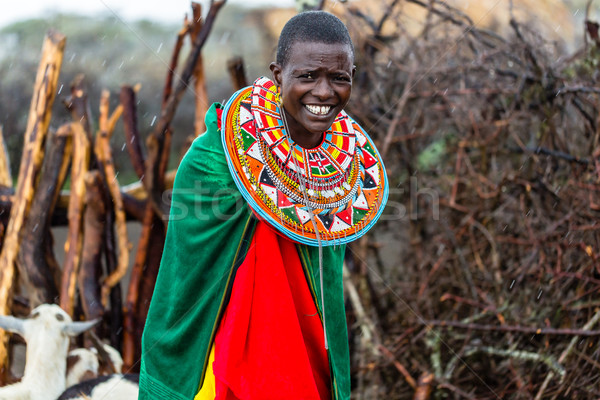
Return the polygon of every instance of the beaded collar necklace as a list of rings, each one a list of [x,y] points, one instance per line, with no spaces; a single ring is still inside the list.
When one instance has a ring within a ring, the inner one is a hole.
[[[275,83],[266,78],[259,78],[253,85],[234,94],[225,106],[222,117],[223,142],[228,163],[236,184],[256,215],[263,219],[292,240],[313,246],[343,244],[362,236],[380,216],[387,199],[388,187],[384,166],[376,149],[369,137],[346,113],[342,112],[338,115],[330,128],[323,135],[322,143],[314,149],[305,149],[296,144],[289,136],[283,111],[278,107]]]

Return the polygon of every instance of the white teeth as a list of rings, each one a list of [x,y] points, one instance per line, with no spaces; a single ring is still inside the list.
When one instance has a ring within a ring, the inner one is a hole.
[[[320,106],[310,105],[306,105],[306,107],[311,113],[319,115],[324,115],[328,113],[330,111],[331,107],[329,106]]]

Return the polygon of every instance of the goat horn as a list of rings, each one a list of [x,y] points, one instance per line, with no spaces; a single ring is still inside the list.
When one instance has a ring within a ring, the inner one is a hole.
[[[76,336],[91,328],[98,323],[102,319],[96,319],[91,321],[73,322],[64,326],[63,332],[70,336]]]
[[[0,328],[1,328],[10,332],[16,333],[22,336],[24,335],[24,321],[20,319],[10,316],[0,315]]]

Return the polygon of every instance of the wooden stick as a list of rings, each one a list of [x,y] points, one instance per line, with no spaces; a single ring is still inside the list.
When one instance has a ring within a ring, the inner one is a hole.
[[[104,183],[98,170],[87,171],[85,178],[86,191],[85,196],[85,203],[83,249],[80,272],[78,275],[78,285],[80,293],[81,301],[86,320],[91,320],[102,317],[105,311],[101,301],[101,292],[99,282],[102,272],[101,260],[102,250],[102,239],[104,235],[106,218],[106,206],[105,202],[106,196],[104,192]]]
[[[381,340],[377,330],[373,321],[367,314],[360,297],[358,290],[352,281],[351,274],[344,262],[343,269],[343,278],[345,290],[348,294],[349,299],[355,312],[357,320],[361,328],[362,336],[364,340],[364,345],[367,346],[374,356],[379,356],[380,352]]]
[[[136,308],[140,284],[142,278],[144,266],[146,262],[150,239],[151,225],[155,214],[153,209],[150,204],[147,204],[144,217],[142,224],[142,230],[138,242],[138,246],[136,255],[130,278],[124,310],[123,350],[122,354],[124,367],[126,370],[130,368],[134,365],[137,345],[135,332],[136,330]]]
[[[80,122],[87,135],[89,143],[92,143],[91,123],[90,112],[87,97],[87,92],[85,86],[84,74],[78,74],[73,80],[70,87],[71,93],[63,102],[67,109],[71,114],[73,122]]]
[[[110,322],[109,326],[110,344],[120,352],[122,352],[123,320],[123,304],[120,283],[117,283],[110,292]],[[109,209],[106,215],[105,231],[103,237],[106,271],[107,275],[112,274],[117,268],[118,262],[116,252],[116,242],[114,232],[114,211]],[[107,204],[111,201],[107,190],[105,196],[105,203]]]
[[[464,356],[465,358],[477,353],[481,353],[520,360],[527,361],[533,361],[543,363],[550,369],[549,373],[557,373],[563,378],[566,374],[566,369],[559,363],[563,362],[555,360],[553,356],[544,354],[543,352],[534,352],[512,349],[500,349],[488,346],[476,346],[465,349]]]
[[[195,135],[196,137],[205,132],[206,128],[204,120],[205,115],[208,109],[209,101],[206,86],[202,54],[200,54],[197,61],[193,74],[194,78],[195,100]],[[202,29],[203,24],[201,8],[201,4],[192,1],[193,20],[191,22],[192,27],[190,35],[192,42],[195,42]]]
[[[123,354],[124,366],[131,367],[135,364],[134,360],[138,359],[141,347],[141,328],[144,324],[148,309],[149,303],[155,283],[165,238],[164,224],[156,214],[151,204],[147,201],[145,213],[142,223],[142,230],[139,241],[134,265],[131,273],[125,306],[123,348]],[[158,180],[163,183],[168,161],[168,153],[170,146],[171,135],[169,130],[165,136],[165,144],[158,168]],[[143,289],[144,295],[140,301],[139,290]],[[156,254],[156,249],[161,249],[160,254]],[[142,308],[138,307],[142,301]],[[155,256],[150,259],[149,255]]]
[[[156,281],[164,247],[166,232],[162,227],[161,222],[155,214],[151,229],[149,243],[146,258],[146,266],[139,287],[139,291],[136,308],[137,330],[135,334],[139,344],[141,344],[141,338],[149,307]]]
[[[227,66],[232,84],[235,91],[236,91],[245,87],[249,85],[246,78],[245,73],[243,58],[238,56],[239,57],[234,57],[228,60]]]
[[[42,49],[42,57],[36,76],[24,142],[23,152],[15,196],[17,200],[12,206],[10,219],[8,224],[0,257],[0,314],[6,315],[10,314],[11,308],[13,283],[15,272],[15,262],[19,249],[21,237],[20,232],[29,210],[35,187],[35,178],[40,166],[43,155],[43,145],[51,117],[51,110],[57,90],[57,84],[66,40],[65,36],[57,32],[49,32],[45,39]],[[8,339],[7,332],[3,330],[0,333],[0,373],[5,373],[7,365],[8,357],[7,351]]]
[[[513,332],[520,333],[544,335],[580,336],[589,337],[600,336],[600,330],[579,329],[557,328],[540,328],[519,326],[499,325],[487,325],[472,323],[465,323],[458,321],[425,320],[421,323],[427,326],[435,326],[445,328],[456,328],[473,330],[488,331]]]
[[[129,265],[129,256],[130,244],[128,240],[125,213],[119,185],[117,179],[112,159],[112,152],[110,146],[110,140],[116,123],[122,112],[123,108],[120,104],[110,117],[108,116],[109,108],[109,92],[105,90],[102,93],[100,105],[100,129],[96,137],[95,148],[95,154],[103,170],[107,185],[114,204],[115,220],[119,253],[117,269],[107,277],[102,284],[101,295],[102,305],[107,306],[111,289],[119,282],[126,273]]]
[[[402,374],[406,381],[413,389],[417,389],[417,383],[404,366],[394,357],[393,353],[384,346],[380,344],[379,349],[394,365],[398,371]]]
[[[142,223],[145,210],[147,203],[145,199],[139,199],[132,195],[126,192],[121,192],[125,212],[128,220],[134,219]]]
[[[563,351],[557,360],[559,364],[563,363],[569,355],[579,340],[579,336],[574,336],[571,340],[568,346]],[[544,380],[538,392],[535,397],[535,400],[540,400],[543,396],[546,389],[548,385],[555,375],[553,371],[549,371]],[[589,330],[596,324],[600,321],[600,310],[598,310],[590,320],[584,325],[583,330]]]
[[[413,400],[428,400],[431,394],[434,377],[430,372],[423,372],[420,376],[418,382],[416,390],[414,395]]]
[[[57,132],[50,132],[48,141],[46,155],[40,175],[39,183],[32,202],[28,218],[24,225],[22,241],[17,263],[20,278],[27,290],[30,304],[32,308],[44,303],[53,303],[58,295],[58,286],[61,280],[55,280],[56,264],[53,251],[48,254],[49,247],[46,243],[51,240],[50,222],[60,190],[64,182],[70,162],[72,136],[70,123],[61,126]]]
[[[168,205],[162,201],[162,192],[161,187],[163,183],[158,180],[160,160],[159,159],[163,152],[165,138],[176,109],[186,90],[188,89],[190,80],[196,68],[196,64],[200,56],[203,45],[208,37],[219,10],[225,4],[225,0],[211,2],[211,6],[205,21],[194,43],[178,84],[175,90],[169,97],[161,111],[161,115],[155,129],[149,137],[147,141],[148,151],[148,164],[145,181],[148,189],[149,200],[162,221],[167,221]]]
[[[123,120],[126,142],[126,146],[135,172],[140,180],[144,180],[145,168],[145,160],[142,149],[142,141],[137,126],[137,111],[135,94],[135,90],[130,86],[122,86],[120,94],[120,102],[123,109]]]
[[[73,157],[71,169],[71,187],[69,204],[68,209],[68,218],[69,222],[67,238],[65,245],[65,256],[60,295],[60,306],[73,317],[76,289],[76,281],[80,263],[82,240],[82,225],[84,208],[85,178],[88,168],[90,156],[90,145],[87,134],[82,126],[78,121],[71,124],[73,135]]]
[[[189,34],[191,27],[189,23],[186,18],[184,25],[178,33],[174,49],[172,53],[169,67],[167,71],[167,75],[165,80],[165,84],[163,90],[163,96],[162,100],[161,109],[165,107],[168,101],[172,94],[174,76],[177,69],[179,58],[180,53],[182,48],[184,44],[185,37]]]
[[[414,76],[412,70],[408,78],[402,94],[396,105],[392,122],[389,126],[381,147],[381,156],[385,159],[387,155],[394,136],[398,131],[397,127],[401,116],[407,103],[410,92],[414,85]]]
[[[125,368],[132,368],[139,357],[141,341],[141,332],[139,328],[143,326],[148,309],[148,304],[153,290],[160,261],[160,256],[152,254],[158,258],[149,259],[149,253],[154,253],[157,248],[163,249],[165,236],[164,224],[156,214],[152,206],[148,200],[142,222],[142,230],[139,240],[134,265],[131,272],[126,301],[124,315],[123,350],[122,354]],[[170,147],[170,130],[165,136],[165,145],[163,149],[163,155],[159,158],[158,175],[158,180],[163,183],[168,161],[168,151]],[[139,295],[141,286],[144,290],[143,305],[141,311],[139,307],[140,302]],[[151,276],[146,276],[145,271]],[[147,288],[151,285],[151,290]]]
[[[8,187],[12,187],[13,183],[10,168],[10,163],[9,156],[5,142],[3,134],[3,130],[0,124],[0,185]]]

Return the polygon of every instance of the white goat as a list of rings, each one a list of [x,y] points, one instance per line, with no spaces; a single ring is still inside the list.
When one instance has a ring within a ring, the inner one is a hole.
[[[95,348],[88,349],[84,348],[77,348],[69,352],[67,358],[67,365],[66,386],[67,388],[83,381],[95,378],[99,375],[99,363],[97,351]]]
[[[138,400],[139,387],[139,374],[112,374],[114,375],[101,376],[91,380],[82,382],[67,389],[57,400]]]
[[[66,360],[70,337],[78,335],[94,326],[99,321],[73,322],[69,315],[57,305],[42,304],[34,309],[27,319],[20,319],[9,316],[0,316],[0,328],[18,334],[24,338],[27,344],[26,351],[26,361],[24,374],[20,382],[0,388],[0,400],[54,400],[65,390],[66,380]]]
[[[121,373],[123,365],[123,360],[120,353],[116,349],[109,345],[103,343],[102,346],[112,364],[112,368],[109,369],[114,369],[113,373]],[[109,370],[108,366],[104,369]],[[102,361],[101,363],[101,371],[102,369]]]
[[[67,372],[66,387],[68,388],[78,383],[98,377],[103,375],[118,374],[122,372],[123,359],[118,351],[110,345],[103,343],[97,338],[95,346],[102,346],[102,352],[98,351],[96,347],[86,348],[79,348],[69,351],[67,359]]]

